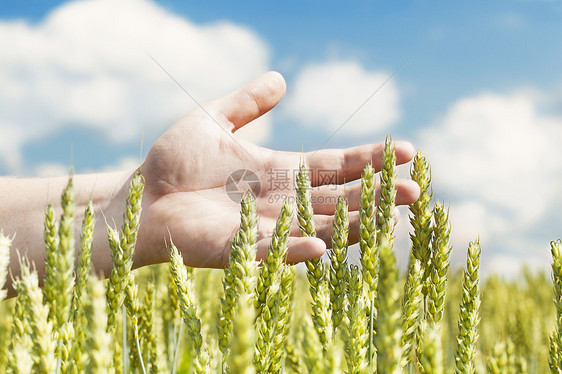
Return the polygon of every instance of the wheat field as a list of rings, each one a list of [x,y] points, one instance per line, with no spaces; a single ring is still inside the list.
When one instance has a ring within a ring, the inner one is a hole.
[[[63,216],[56,218],[52,207],[47,207],[45,217],[46,272],[42,289],[33,264],[20,257],[21,273],[12,283],[19,296],[2,302],[0,326],[0,373],[399,373],[562,373],[562,244],[558,241],[551,242],[552,275],[525,270],[510,282],[493,275],[480,280],[480,245],[477,239],[466,245],[466,265],[461,271],[450,269],[450,228],[447,204],[433,199],[428,161],[418,151],[411,168],[411,178],[420,185],[420,199],[410,207],[411,249],[407,272],[400,274],[394,253],[394,213],[396,192],[396,160],[391,140],[386,141],[380,174],[376,174],[371,165],[365,165],[361,185],[360,216],[360,265],[351,264],[348,253],[349,214],[346,198],[339,198],[334,215],[332,246],[324,260],[308,260],[304,272],[284,263],[291,224],[297,219],[302,236],[316,236],[306,164],[301,165],[296,182],[296,204],[285,203],[281,209],[266,260],[259,264],[255,259],[259,220],[254,197],[249,193],[241,200],[240,227],[231,241],[230,262],[225,270],[186,268],[179,250],[171,243],[169,247],[170,263],[131,270],[139,226],[144,183],[140,173],[132,179],[121,228],[107,227],[114,268],[106,281],[97,278],[91,264],[93,228],[96,219],[91,203],[86,209],[79,242],[80,251],[75,259],[73,229],[74,201],[71,177],[62,197]],[[11,248],[11,240],[0,233],[0,287],[5,285]],[[380,200],[376,205],[375,190],[377,176],[381,186]]]

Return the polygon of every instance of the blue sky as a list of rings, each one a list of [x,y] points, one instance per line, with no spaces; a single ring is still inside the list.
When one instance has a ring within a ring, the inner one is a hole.
[[[248,130],[247,137],[275,149],[315,150],[391,73],[408,60],[390,81],[326,146],[342,147],[383,140],[390,131],[394,138],[409,140],[426,153],[432,165],[436,193],[450,199],[455,261],[460,264],[468,241],[480,234],[489,270],[508,274],[524,263],[543,268],[548,266],[548,240],[562,235],[562,199],[557,192],[562,188],[562,152],[558,149],[562,136],[562,1],[478,1],[469,3],[438,1],[383,2],[361,1],[348,4],[332,1],[268,3],[216,1],[194,2],[137,0],[61,2],[37,1],[3,3],[0,12],[0,130],[6,135],[0,141],[0,174],[53,175],[66,172],[72,160],[78,173],[130,166],[137,159],[143,135],[146,149],[172,122],[195,105],[161,72],[144,52],[148,51],[202,101],[216,98],[271,68],[281,72],[288,82],[287,96],[269,116]],[[407,226],[397,229],[403,237]]]

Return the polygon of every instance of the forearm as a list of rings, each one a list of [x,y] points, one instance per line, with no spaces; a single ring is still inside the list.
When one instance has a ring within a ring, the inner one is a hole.
[[[0,178],[0,229],[7,235],[14,238],[10,255],[10,270],[13,276],[17,276],[20,272],[17,252],[27,257],[36,267],[41,280],[45,270],[44,219],[47,205],[51,204],[55,210],[56,216],[60,217],[62,211],[60,200],[61,194],[68,181],[68,177],[23,179],[15,178]],[[130,170],[123,172],[75,175],[73,179],[76,209],[75,218],[75,246],[77,255],[80,247],[80,230],[85,208],[92,199],[96,216],[92,257],[92,263],[95,271],[108,277],[112,266],[105,225],[106,220],[110,224],[119,226],[122,220],[128,184],[134,171]],[[11,288],[11,278],[7,282],[9,295],[13,295]]]

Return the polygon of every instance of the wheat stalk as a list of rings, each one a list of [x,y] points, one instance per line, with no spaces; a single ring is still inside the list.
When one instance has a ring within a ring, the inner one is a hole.
[[[441,342],[441,326],[431,321],[421,320],[419,326],[419,334],[417,350],[418,364],[418,369],[420,374],[444,374],[443,359],[443,354]]]
[[[115,374],[122,374],[125,370],[125,362],[124,358],[125,356],[125,352],[123,352],[124,348],[121,343],[125,340],[123,338],[120,342],[120,339],[114,339],[113,342],[113,348],[114,346],[113,353],[111,367]]]
[[[560,355],[560,348],[558,344],[558,335],[556,331],[550,335],[549,340],[549,366],[552,374],[562,374],[562,370],[559,365],[561,353]]]
[[[69,354],[70,360],[68,372],[76,374],[84,370],[85,361],[84,352],[86,340],[86,335],[84,329],[87,323],[84,311],[84,301],[83,296],[91,269],[91,259],[93,238],[93,234],[95,219],[93,203],[90,201],[86,208],[82,224],[81,237],[81,248],[79,256],[79,261],[77,279],[74,289],[74,294],[72,302],[72,309],[71,320],[74,330],[74,337],[71,350]]]
[[[75,258],[74,235],[74,194],[72,177],[70,178],[61,198],[62,214],[60,221],[58,233],[59,237],[58,244],[58,251],[55,259],[56,265],[55,282],[56,286],[55,301],[55,317],[57,331],[62,331],[65,324],[69,319],[74,283],[74,262]]]
[[[325,275],[326,271],[321,259],[311,259],[306,261],[307,273],[307,277],[309,281],[311,299],[312,318],[314,322],[314,327],[318,335],[323,348],[324,353],[326,353],[332,336],[332,329],[330,299],[328,282]],[[297,190],[297,216],[299,223],[300,232],[303,237],[316,237],[316,232],[311,197],[311,186],[308,171],[305,166],[304,162],[300,162],[299,169],[296,180]]]
[[[430,281],[428,297],[428,312],[427,319],[436,323],[442,320],[443,314],[449,266],[449,259],[451,248],[449,241],[450,229],[448,213],[443,204],[436,202],[433,212],[434,226],[432,242],[432,250],[433,254],[431,262]]]
[[[259,317],[265,304],[269,289],[275,279],[280,277],[282,265],[286,257],[288,245],[288,240],[292,223],[293,207],[289,202],[285,202],[280,212],[272,237],[272,241],[267,254],[266,258],[257,278],[256,293],[256,302],[257,316]]]
[[[121,309],[125,297],[124,292],[128,285],[128,275],[132,268],[134,251],[140,222],[142,196],[144,189],[144,181],[141,173],[136,173],[133,177],[129,187],[121,234],[116,230],[107,225],[108,237],[113,265],[107,290],[108,320],[107,328],[110,332],[115,329],[117,314]]]
[[[55,299],[57,290],[56,287],[57,259],[59,243],[58,230],[58,224],[53,207],[49,204],[46,209],[45,213],[44,228],[44,237],[46,252],[44,283],[44,299],[49,308],[49,319],[52,320],[55,316]]]
[[[138,285],[135,281],[134,272],[129,272],[127,283],[128,285],[125,291],[125,297],[124,304],[131,322],[132,330],[132,341],[130,346],[132,347],[130,354],[130,366],[131,370],[135,371],[135,369],[141,369],[143,374],[146,374],[146,367],[145,367],[140,344],[139,322],[140,308],[140,304],[138,298]]]
[[[290,339],[285,346],[285,367],[287,370],[287,372],[291,372],[297,374],[304,374],[304,364],[302,356],[302,352],[299,352],[296,339]]]
[[[144,347],[148,354],[146,365],[147,372],[159,372],[159,353],[157,347],[157,340],[154,322],[156,316],[155,313],[156,304],[155,297],[155,284],[151,279],[147,284],[139,315],[139,325],[141,346]]]
[[[375,179],[375,173],[371,164],[366,164],[362,176],[361,183],[360,206],[360,238],[359,242],[361,253],[361,260],[363,276],[363,280],[368,286],[369,292],[368,294],[370,299],[374,299],[377,290],[379,261],[376,242],[376,213],[375,190],[376,186]]]
[[[422,284],[424,284],[423,291],[424,295],[428,295],[427,281],[430,272],[431,250],[430,246],[432,235],[432,228],[431,224],[432,212],[430,204],[432,198],[431,183],[431,174],[429,166],[425,158],[419,150],[413,160],[410,173],[411,179],[419,185],[420,189],[420,195],[417,201],[409,207],[411,213],[410,222],[414,231],[410,235],[412,246],[412,253],[413,257],[419,260],[423,273]],[[410,259],[409,273],[414,262]]]
[[[401,367],[404,368],[413,361],[413,352],[415,352],[416,338],[418,330],[418,324],[421,311],[421,307],[423,299],[422,289],[423,283],[423,267],[418,259],[414,258],[407,276],[403,304],[402,329],[402,346]]]
[[[377,295],[379,263],[378,245],[376,243],[376,215],[377,211],[375,197],[376,184],[375,179],[375,173],[371,163],[365,165],[362,176],[361,183],[360,206],[360,242],[361,260],[363,276],[363,281],[367,285],[369,302],[368,309],[369,316],[368,325],[368,359],[370,368],[372,369],[373,359],[373,340],[376,329],[376,314],[375,299]]]
[[[398,271],[395,256],[389,243],[385,240],[380,245],[379,251],[380,255],[379,294],[377,298],[377,324],[378,330],[375,339],[375,344],[377,351],[377,371],[380,373],[400,373],[401,341],[401,310],[399,301],[398,276]]]
[[[231,373],[252,374],[256,372],[254,366],[249,364],[252,360],[254,355],[254,345],[255,335],[252,323],[255,319],[255,311],[253,307],[253,296],[243,292],[239,297],[237,302],[236,313],[233,323],[233,335],[231,343],[231,351],[228,357],[228,367]]]
[[[335,212],[333,225],[332,248],[330,252],[330,265],[331,263],[329,282],[330,280],[330,296],[332,308],[332,322],[334,330],[342,323],[344,311],[348,272],[347,256],[348,248],[349,217],[347,200],[343,197],[339,197],[337,203]]]
[[[232,332],[233,315],[235,309],[237,293],[236,289],[235,278],[231,269],[227,268],[224,272],[223,285],[223,296],[221,299],[221,306],[220,313],[218,313],[218,318],[217,329],[219,340],[219,348],[224,356],[227,356]]]
[[[87,281],[87,285],[86,292],[88,296],[85,302],[85,312],[87,324],[86,329],[88,337],[86,347],[89,360],[85,368],[85,372],[89,374],[96,374],[109,373],[112,362],[113,353],[110,348],[112,336],[107,332],[107,320],[105,296],[105,288],[102,281],[97,279],[95,276],[90,275]]]
[[[172,263],[167,267],[165,287],[167,291],[162,293],[166,295],[162,301],[163,304],[167,305],[162,316],[164,324],[163,328],[164,337],[166,344],[166,352],[167,362],[171,363],[172,371],[173,374],[177,366],[177,352],[179,348],[179,344],[181,332],[180,328],[183,326],[179,315],[179,301],[177,296],[176,285],[174,280]]]
[[[274,347],[274,339],[277,333],[276,329],[277,321],[280,315],[281,294],[280,289],[280,279],[275,279],[273,284],[270,288],[270,297],[267,298],[267,303],[264,307],[261,315],[258,321],[254,360],[255,369],[258,374],[268,373],[270,364],[272,363],[271,358]]]
[[[11,340],[8,355],[8,372],[17,373],[30,373],[34,363],[32,355],[32,343],[30,335],[30,326],[26,321],[24,301],[24,297],[16,297],[12,320],[12,327]]]
[[[53,323],[48,320],[49,308],[43,304],[43,295],[38,283],[37,273],[35,269],[31,269],[29,263],[25,260],[20,260],[21,276],[14,281],[14,288],[22,299],[22,304],[24,311],[24,323],[28,325],[32,344],[33,372],[43,374],[50,374],[55,371],[57,364],[55,353],[57,345],[54,336]]]
[[[92,267],[91,262],[92,249],[94,225],[95,225],[95,215],[92,200],[87,205],[82,223],[81,236],[81,242],[79,258],[79,264],[77,274],[77,279],[74,291],[73,306],[73,310],[75,313],[80,309],[79,304],[81,301],[81,297],[84,291]]]
[[[381,187],[377,217],[377,244],[383,240],[387,241],[388,245],[392,247],[393,241],[394,225],[395,223],[394,216],[396,193],[396,158],[394,145],[390,136],[386,137],[382,158],[382,164],[380,173]]]
[[[311,184],[305,164],[301,161],[296,179],[297,207],[297,215],[301,236],[306,237],[316,237],[316,231],[314,219],[314,215],[311,198]],[[324,276],[324,269],[320,259],[311,259],[306,261],[307,274],[310,284],[310,291],[313,298],[319,283],[323,282]]]
[[[201,333],[201,322],[198,316],[198,311],[194,302],[194,298],[191,281],[188,277],[186,268],[183,262],[183,258],[173,243],[171,243],[169,252],[174,279],[176,284],[176,290],[183,318],[188,331],[188,334],[196,352],[196,356],[195,369],[197,373],[207,373],[209,370],[209,359],[207,351],[203,346],[203,341]]]
[[[282,365],[283,363],[282,359],[284,354],[289,332],[290,320],[292,309],[292,301],[294,289],[294,270],[289,266],[284,265],[281,270],[279,293],[279,312],[274,329],[274,338],[271,350],[271,357],[269,369],[269,373],[280,373],[283,369]]]
[[[366,300],[363,290],[363,280],[360,271],[357,266],[352,265],[350,269],[348,285],[348,291],[347,300],[348,298],[347,313],[348,322],[347,329],[348,329],[345,344],[345,354],[349,374],[360,374],[364,370],[367,347],[366,343],[368,335],[367,312]]]
[[[514,354],[513,353],[514,348],[512,343],[509,339],[505,342],[496,342],[493,347],[492,354],[488,357],[487,364],[487,369],[489,373],[494,374],[514,374],[518,373],[517,371]]]
[[[554,335],[555,344],[559,347],[558,348],[562,347],[562,255],[561,240],[551,241],[551,253],[553,258],[552,267],[552,278],[554,286],[554,302],[556,309],[556,329]],[[550,357],[550,362],[556,362],[558,370],[562,371],[562,356],[559,352],[557,357]]]
[[[311,317],[308,313],[305,313],[301,329],[302,327],[301,336],[297,340],[302,342],[303,359],[307,374],[308,373],[319,373],[324,372],[323,352],[317,331],[313,324]]]
[[[232,268],[234,274],[243,291],[249,294],[253,294],[255,290],[255,285],[257,270],[256,253],[257,249],[258,223],[257,208],[255,198],[250,191],[241,201],[241,211],[240,215],[241,221],[240,227],[237,233],[236,250],[231,252],[231,262],[234,258],[234,265]]]
[[[108,281],[107,294],[107,309],[108,319],[107,328],[109,332],[114,331],[116,326],[119,311],[121,310],[125,296],[124,291],[127,286],[127,275],[133,265],[126,263],[123,259],[122,250],[120,246],[119,232],[108,225],[107,226],[108,241],[111,249],[111,254],[113,265],[111,273]]]
[[[456,373],[467,373],[471,374],[475,372],[475,368],[476,342],[478,338],[478,327],[480,319],[479,269],[481,249],[478,241],[470,243],[468,249],[466,270],[464,272],[462,292],[462,299],[460,307],[460,315],[458,325],[457,349],[455,357],[456,369]]]
[[[258,228],[257,210],[255,198],[250,192],[241,199],[241,224],[230,244],[230,255],[229,266],[224,272],[223,285],[224,295],[221,301],[221,310],[218,316],[218,322],[217,327],[219,338],[219,347],[223,355],[223,366],[227,363],[228,349],[230,342],[232,331],[233,316],[236,306],[236,297],[241,292],[249,294],[253,294],[255,286],[257,266],[256,257]]]

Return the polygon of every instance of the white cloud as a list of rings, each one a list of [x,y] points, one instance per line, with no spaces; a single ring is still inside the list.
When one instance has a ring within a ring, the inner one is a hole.
[[[517,256],[510,253],[490,254],[483,252],[481,260],[482,272],[486,275],[493,274],[501,276],[507,279],[513,280],[522,274],[523,267],[543,271],[547,274],[549,274],[551,270],[549,262],[551,260],[545,256],[528,255],[526,256]]]
[[[109,165],[105,165],[101,171],[104,172],[110,172],[128,170],[133,170],[138,168],[141,164],[139,158],[131,157],[123,157],[114,164]],[[95,172],[99,170],[93,170],[90,172]]]
[[[196,105],[150,58],[146,52],[153,56],[201,103],[214,99],[235,89],[267,70],[269,57],[268,47],[254,32],[241,26],[227,22],[199,26],[147,0],[85,0],[65,4],[55,9],[41,22],[34,24],[19,20],[0,21],[0,127],[2,135],[0,139],[0,161],[15,171],[21,163],[21,147],[30,141],[35,140],[69,126],[83,126],[100,130],[113,141],[124,142],[139,139],[143,130],[156,136]],[[245,131],[252,140],[263,141],[268,138],[269,120],[265,118],[255,132]]]
[[[37,165],[34,169],[33,176],[38,177],[51,177],[68,176],[71,170],[69,166],[67,165],[56,163],[42,163]]]
[[[377,71],[369,71],[355,61],[334,61],[320,64],[315,64],[304,67],[289,87],[289,96],[286,103],[286,108],[289,116],[302,124],[323,129],[330,132],[334,131],[372,95],[376,90],[380,89],[353,117],[344,127],[345,133],[355,135],[378,133],[385,130],[396,122],[399,116],[398,104],[399,100],[398,90],[392,78],[385,83],[389,76],[387,72]]]
[[[71,168],[69,165],[60,163],[40,163],[33,168],[33,171],[30,176],[35,177],[56,177],[69,175]],[[140,166],[140,162],[139,158],[126,156],[119,159],[117,159],[115,163],[105,165],[100,169],[87,169],[83,170],[83,173],[109,172],[129,170],[134,170]]]
[[[537,93],[530,91],[519,91],[508,94],[485,93],[456,101],[441,120],[421,133],[419,145],[431,163],[434,189],[439,199],[443,193],[452,200],[451,213],[452,235],[459,254],[464,256],[468,242],[480,235],[482,246],[491,251],[502,250],[520,254],[548,250],[545,246],[551,238],[544,238],[534,231],[543,224],[556,225],[560,234],[562,225],[562,215],[550,222],[543,222],[554,206],[562,204],[562,196],[559,191],[562,187],[562,146],[562,116],[546,112],[542,104],[547,102]]]

